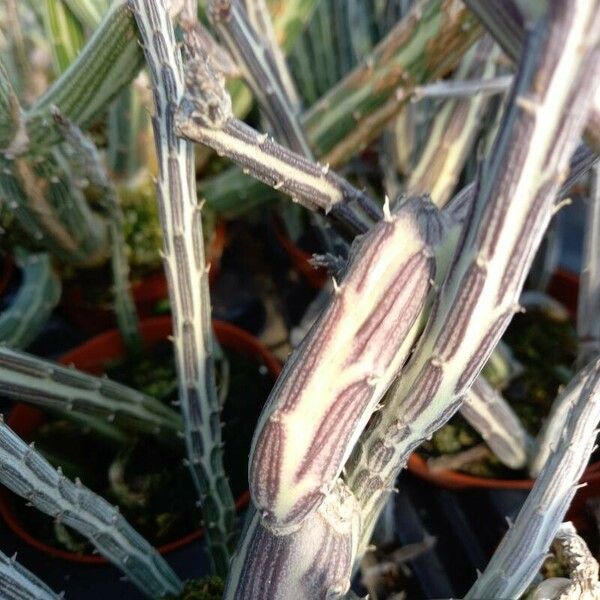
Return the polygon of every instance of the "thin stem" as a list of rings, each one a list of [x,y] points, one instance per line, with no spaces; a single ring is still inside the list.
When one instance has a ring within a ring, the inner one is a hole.
[[[60,131],[71,150],[70,157],[81,176],[98,189],[100,196],[99,202],[103,206],[108,218],[108,232],[111,248],[111,259],[114,287],[115,312],[119,329],[128,350],[135,355],[141,351],[142,343],[136,306],[133,299],[129,277],[129,265],[127,257],[127,248],[124,232],[124,217],[116,192],[110,180],[94,142],[70,121],[62,116],[57,109],[53,109],[52,115]]]
[[[586,0],[562,1],[551,4],[550,22],[538,24],[528,43],[505,116],[491,154],[485,162],[477,184],[473,209],[469,216],[465,236],[443,284],[426,329],[408,365],[390,392],[379,423],[366,431],[357,448],[357,461],[351,464],[348,476],[352,488],[365,508],[365,533],[378,513],[388,491],[413,450],[451,417],[460,406],[463,395],[477,376],[518,307],[518,300],[528,268],[551,216],[554,198],[567,172],[568,159],[574,149],[598,83],[596,72],[600,70],[596,44],[600,31],[600,10]],[[382,445],[391,452],[389,459],[377,473],[360,457],[368,456],[371,448]],[[580,39],[589,40],[583,50]]]
[[[467,421],[481,436],[500,461],[512,469],[521,469],[526,465],[533,442],[515,412],[498,391],[493,388],[481,375],[466,394],[464,402],[461,408],[461,414]]]
[[[436,205],[442,206],[450,199],[468,156],[470,155],[488,103],[488,97],[479,96],[447,100],[434,118],[425,146],[417,163],[411,172],[406,185],[406,191],[409,195],[429,193]],[[459,81],[466,76],[489,77],[494,75],[498,67],[498,51],[494,49],[493,41],[489,37],[485,37],[469,50],[459,67],[454,82]]]
[[[61,283],[53,269],[50,257],[46,254],[31,254],[19,257],[18,262],[23,272],[21,285],[18,292],[10,305],[0,316],[0,342],[4,343],[13,348],[25,348],[35,339],[47,321],[52,311],[58,303],[61,293]]]
[[[223,86],[223,79],[216,74],[211,65],[204,57],[199,56],[189,63],[187,73],[187,91],[176,117],[176,128],[179,135],[211,147],[219,154],[229,157],[257,178],[277,190],[287,193],[311,209],[319,208],[334,218],[354,234],[366,231],[369,221],[369,213],[361,219],[348,204],[352,202],[363,210],[372,205],[372,201],[363,193],[354,188],[326,166],[316,164],[278,144],[267,135],[259,133],[232,115],[230,99]]]
[[[0,388],[4,397],[50,409],[83,414],[101,418],[126,430],[130,429],[157,435],[164,434],[175,436],[181,429],[182,423],[177,413],[157,400],[137,391],[112,381],[105,377],[95,377],[74,369],[52,363],[23,352],[0,346]]]
[[[464,599],[473,600],[480,598],[519,598],[531,582],[541,566],[552,541],[576,492],[578,483],[593,451],[600,417],[600,359],[596,358],[573,380],[563,394],[569,398],[570,407],[564,429],[554,441],[555,447],[530,492],[514,523],[505,535],[486,568]]]
[[[439,0],[417,0],[411,10],[363,61],[330,91],[302,115],[301,122],[315,154],[333,165],[340,164],[363,148],[379,135],[391,117],[395,115],[409,99],[415,86],[441,77],[452,70],[481,32],[472,14],[458,1],[443,2]]]
[[[297,96],[294,89],[290,89],[291,79],[286,69],[282,69],[275,52],[279,55],[278,49],[269,44],[269,32],[255,27],[256,17],[263,23],[264,19],[258,6],[262,0],[251,0],[254,20],[250,20],[242,2],[232,0],[210,0],[209,5],[209,16],[220,37],[242,70],[244,77],[265,113],[278,141],[304,156],[311,155],[306,139],[298,123],[297,114],[299,109]]]
[[[201,209],[196,198],[193,146],[176,136],[174,129],[175,112],[184,94],[182,62],[169,15],[164,0],[149,3],[141,0],[129,0],[142,40],[153,87],[155,110],[153,124],[159,168],[157,191],[164,244],[164,267],[169,285],[169,293],[173,314],[173,335],[179,386],[179,396],[184,422],[189,467],[202,507],[209,550],[217,573],[224,576],[228,570],[235,514],[233,496],[224,472],[220,420],[220,405],[215,383],[208,278],[202,235]]]
[[[510,58],[516,62],[521,54],[525,32],[525,20],[515,0],[464,0],[466,4],[491,34]],[[587,142],[596,153],[600,153],[600,91],[598,91],[593,99],[584,134]]]

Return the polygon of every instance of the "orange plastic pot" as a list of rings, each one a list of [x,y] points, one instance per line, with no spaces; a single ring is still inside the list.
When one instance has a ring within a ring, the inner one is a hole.
[[[62,305],[67,317],[85,333],[93,334],[110,329],[116,326],[116,319],[113,311],[107,308],[88,305],[85,299],[86,295],[82,285],[76,284],[66,289]],[[132,282],[131,291],[138,313],[141,318],[151,317],[158,303],[168,298],[168,284],[163,270],[159,269],[138,281]],[[219,275],[222,256],[227,243],[227,229],[223,220],[217,222],[213,235],[206,251],[207,261],[210,265],[209,278],[209,286],[213,285]]]
[[[61,357],[60,362],[64,364],[71,364],[84,371],[97,375],[102,374],[107,363],[125,356],[125,348],[118,330],[112,330],[93,338]],[[213,328],[219,342],[224,348],[249,358],[254,358],[263,363],[275,380],[281,371],[281,364],[275,356],[253,336],[233,325],[221,321],[213,320]],[[73,562],[91,564],[104,564],[108,562],[103,556],[75,553],[53,547],[41,541],[27,530],[27,526],[13,510],[10,493],[4,488],[0,488],[0,515],[10,529],[27,544],[53,557]],[[35,431],[45,422],[46,416],[42,411],[25,404],[17,404],[11,412],[7,420],[8,426],[25,440],[31,439]],[[171,335],[171,316],[163,316],[141,321],[141,331],[146,347],[151,348]],[[157,548],[161,554],[172,552],[202,538],[204,530],[198,529],[185,536]],[[235,501],[236,510],[240,510],[248,505],[250,492],[246,491]]]
[[[426,460],[416,452],[409,457],[407,465],[409,471],[420,478],[443,488],[454,489],[531,489],[534,483],[534,479],[497,479],[480,477],[449,469],[432,472],[428,467]],[[567,271],[559,270],[553,275],[549,287],[550,294],[562,303],[569,311],[573,317],[576,311],[579,280],[577,276]],[[582,482],[591,481],[596,477],[600,478],[600,462],[595,462],[588,466],[582,478]]]

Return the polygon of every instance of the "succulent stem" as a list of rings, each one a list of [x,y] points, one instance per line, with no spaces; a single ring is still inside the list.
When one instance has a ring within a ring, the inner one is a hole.
[[[503,463],[513,469],[522,469],[527,463],[533,441],[510,406],[498,391],[497,391],[480,375],[466,394],[464,402],[461,408],[461,414],[482,437],[493,452]]]
[[[569,398],[570,407],[564,428],[554,442],[554,447],[516,519],[504,537],[486,568],[466,595],[464,600],[474,600],[480,598],[519,598],[536,575],[556,534],[573,497],[577,489],[577,485],[593,451],[600,417],[600,359],[595,357],[565,389],[564,395]]]
[[[325,166],[317,164],[280,145],[266,134],[261,134],[233,116],[231,112],[231,102],[223,86],[223,78],[216,73],[207,58],[199,56],[189,62],[186,74],[187,91],[177,113],[175,126],[178,134],[190,140],[210,146],[218,153],[229,157],[258,179],[302,202],[310,209],[319,208],[334,218],[354,234],[366,231],[370,220],[369,212],[373,203],[368,197]],[[368,214],[360,215],[358,209],[362,209]]]
[[[517,61],[522,51],[525,34],[525,17],[514,0],[464,0],[466,4],[500,45],[504,51],[512,60]],[[584,134],[587,142],[596,154],[600,153],[600,91],[598,91],[593,98]]]
[[[11,558],[0,552],[0,588],[3,594],[7,598],[17,598],[20,600],[60,600],[63,596],[54,593],[50,588],[29,571],[16,561],[16,555]]]
[[[114,305],[118,326],[128,351],[134,354],[140,353],[142,346],[142,340],[140,332],[137,311],[133,298],[129,278],[129,265],[127,255],[127,247],[124,235],[124,217],[115,189],[110,180],[94,142],[69,120],[64,118],[57,109],[53,109],[52,115],[60,131],[70,148],[69,158],[81,177],[97,188],[100,195],[99,202],[107,214],[108,232],[111,248],[111,259],[114,287]]]
[[[549,21],[539,23],[529,39],[505,116],[491,153],[482,168],[464,237],[442,286],[427,326],[408,365],[390,391],[378,421],[366,431],[357,446],[354,460],[349,463],[348,482],[365,509],[363,527],[368,531],[398,473],[414,449],[452,416],[500,338],[518,305],[518,298],[529,266],[552,214],[553,199],[566,175],[569,156],[573,151],[597,85],[600,62],[597,58],[597,43],[600,32],[600,12],[596,5],[583,0],[568,2],[552,2]],[[369,454],[378,447],[386,448],[390,459],[376,472],[367,461]]]
[[[143,593],[151,599],[177,593],[182,589],[182,584],[166,562],[155,549],[138,534],[120,514],[119,510],[78,482],[74,483],[62,475],[61,471],[54,469],[32,445],[28,445],[0,420],[0,482],[18,495],[26,499],[39,510],[55,518],[61,523],[71,527],[86,537],[100,553],[124,572],[138,588]]]
[[[234,556],[226,586],[224,600],[273,600],[342,599],[349,590],[350,582],[348,575],[351,569],[356,549],[355,543],[360,526],[360,516],[357,503],[349,489],[339,480],[326,498],[322,505],[306,519],[301,529],[288,535],[279,535],[263,524],[259,513],[253,506],[249,511],[240,544]]]
[[[0,346],[0,387],[3,397],[36,405],[45,408],[69,411],[100,417],[125,429],[131,429],[153,434],[166,433],[174,436],[183,428],[178,414],[155,399],[137,391],[103,377],[97,377],[38,358],[26,353]]]
[[[193,146],[176,136],[174,128],[175,113],[184,93],[182,62],[169,15],[164,0],[149,2],[129,0],[142,39],[153,88],[155,107],[153,123],[159,168],[157,191],[164,245],[164,263],[173,315],[173,334],[178,375],[180,400],[184,423],[189,466],[201,502],[209,550],[217,573],[224,576],[228,570],[235,514],[233,497],[223,468],[219,401],[215,384],[209,293],[202,234],[201,209],[196,198]]]
[[[590,194],[587,200],[583,257],[583,263],[580,275],[577,314],[577,330],[579,341],[579,364],[585,364],[589,357],[600,351],[600,260],[598,256],[598,250],[600,246],[600,165],[596,165],[592,170]]]
[[[21,253],[18,262],[23,272],[22,283],[19,290],[11,304],[0,316],[0,342],[16,349],[27,347],[36,337],[46,323],[52,311],[59,301],[61,293],[61,283],[53,269],[50,257],[46,254],[29,254]]]

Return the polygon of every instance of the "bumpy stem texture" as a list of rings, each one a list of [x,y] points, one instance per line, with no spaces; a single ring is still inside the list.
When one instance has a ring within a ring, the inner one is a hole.
[[[443,76],[452,70],[482,31],[474,23],[474,19],[458,0],[418,0],[410,12],[363,61],[318,102],[300,116],[300,121],[311,148],[316,157],[333,167],[346,161],[379,135],[390,120],[411,97],[413,87]],[[231,187],[223,187],[221,179],[203,187],[203,192],[209,205],[218,210],[231,203]],[[269,198],[269,192],[257,182],[234,170],[228,177],[235,180],[236,189],[242,189],[245,197],[254,199]],[[235,197],[237,203],[241,198]]]
[[[516,61],[521,54],[525,32],[525,21],[522,14],[514,0],[464,0],[467,5],[490,32],[509,57]],[[600,91],[597,91],[592,101],[584,134],[587,142],[595,153],[600,153]]]
[[[138,44],[133,19],[124,0],[116,0],[93,35],[72,64],[33,105],[25,114],[25,125],[31,147],[45,147],[58,141],[60,137],[50,113],[51,107],[56,106],[64,116],[79,126],[86,126],[101,112],[123,87],[130,83],[142,66],[143,56]]]
[[[439,78],[452,70],[481,32],[472,14],[459,1],[431,0],[418,0],[409,13],[391,31],[366,59],[329,92],[302,115],[302,123],[315,154],[333,165],[338,165],[364,147],[381,133],[389,119],[399,112],[403,104],[409,99],[411,87]]]
[[[430,202],[416,198],[404,204],[397,214],[386,216],[354,245],[346,272],[340,284],[335,284],[333,297],[300,346],[288,360],[260,418],[254,436],[250,458],[250,489],[254,503],[266,524],[279,530],[295,528],[327,497],[357,439],[383,395],[403,364],[414,342],[416,331],[413,327],[424,306],[434,273],[433,248],[441,241],[445,228],[443,217]],[[382,458],[377,447],[368,459],[377,463]]]
[[[0,589],[3,597],[12,600],[59,600],[63,597],[55,593],[45,584],[29,571],[16,561],[16,556],[11,558],[0,552]]]
[[[192,145],[176,137],[173,125],[176,110],[184,91],[181,58],[164,0],[153,2],[130,0],[142,39],[153,86],[155,109],[153,124],[160,170],[157,185],[159,207],[164,243],[164,264],[173,314],[173,331],[180,397],[190,470],[200,497],[209,548],[217,572],[222,575],[227,572],[234,519],[234,500],[223,468],[220,418],[220,405],[215,385],[208,279],[202,236],[201,210],[197,203]]]
[[[331,170],[327,165],[321,166],[281,146],[266,134],[262,134],[232,116],[230,99],[224,88],[224,79],[215,72],[207,57],[198,56],[189,62],[186,71],[186,94],[176,115],[176,129],[178,133],[190,140],[210,146],[219,154],[230,158],[258,179],[302,202],[310,209],[319,208],[334,218],[354,234],[366,231],[369,223],[369,214],[360,214],[359,208],[373,205],[369,198]]]
[[[225,600],[292,600],[341,599],[351,586],[348,576],[356,550],[355,543],[360,526],[358,504],[347,487],[340,480],[320,507],[308,517],[300,530],[284,536],[278,535],[263,524],[259,512],[252,507],[248,515],[241,541],[234,557],[226,586]]]
[[[385,498],[384,490],[390,488],[409,455],[418,445],[451,417],[461,404],[462,398],[482,368],[518,306],[518,298],[528,269],[552,213],[552,202],[567,171],[568,161],[579,135],[599,78],[600,64],[597,54],[600,15],[596,3],[581,0],[572,2],[552,2],[548,21],[539,24],[530,38],[503,122],[490,156],[484,164],[477,185],[474,203],[466,228],[465,236],[444,282],[425,331],[407,367],[391,390],[379,420],[365,432],[347,468],[351,487],[364,507],[367,532]],[[381,448],[381,467],[375,470],[368,460],[375,448]]]
[[[244,4],[238,0],[209,0],[209,16],[220,37],[242,70],[245,78],[260,106],[265,113],[277,139],[293,150],[304,155],[310,155],[310,150],[297,120],[298,106],[298,99],[284,61],[278,60],[280,53],[277,46],[273,47],[269,42],[275,41],[268,36],[272,29],[269,17],[260,11],[265,5],[259,0],[249,1],[254,19],[250,20]],[[257,18],[263,27],[256,28]],[[269,26],[265,32],[265,25]]]
[[[12,303],[0,316],[0,342],[17,349],[27,347],[36,337],[47,321],[52,311],[59,301],[61,293],[61,283],[53,269],[50,257],[46,254],[32,254],[21,257],[18,261],[22,271],[22,284]]]
[[[87,538],[101,554],[123,571],[138,588],[151,599],[177,593],[182,589],[182,584],[163,558],[129,525],[116,508],[78,482],[73,483],[50,465],[33,447],[26,444],[0,420],[0,482],[17,494],[26,499],[39,510],[55,518],[61,523],[71,527]]]
[[[0,392],[3,397],[36,405],[45,408],[69,411],[102,418],[123,428],[136,430],[158,435],[162,433],[174,435],[183,428],[178,414],[155,399],[121,384],[112,381],[105,377],[97,377],[41,359],[26,353],[0,346]]]
[[[8,200],[8,207],[15,215],[24,229],[54,255],[66,262],[78,264],[89,264],[102,259],[106,254],[108,238],[105,222],[90,209],[82,192],[73,181],[68,164],[57,147],[41,155],[13,157],[8,154],[0,154],[0,191]]]
[[[291,106],[298,112],[300,108],[300,99],[286,61],[286,57],[278,41],[274,25],[268,10],[267,0],[243,0],[250,24],[255,32],[261,32],[264,40],[265,48],[281,86]],[[293,1],[288,4],[294,4]]]
[[[565,393],[570,399],[570,407],[564,430],[555,441],[555,447],[535,483],[517,518],[504,537],[486,568],[464,599],[475,600],[481,598],[518,598],[529,585],[538,571],[552,542],[576,491],[578,482],[588,462],[594,448],[600,414],[600,359],[596,357],[571,383]]]

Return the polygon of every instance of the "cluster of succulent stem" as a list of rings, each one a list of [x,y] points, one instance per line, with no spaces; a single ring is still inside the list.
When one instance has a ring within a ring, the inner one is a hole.
[[[43,96],[24,109],[6,70],[0,63],[0,190],[3,202],[41,252],[22,252],[24,284],[11,308],[0,317],[0,361],[0,394],[67,415],[121,441],[132,432],[151,434],[176,445],[183,434],[190,473],[199,498],[212,570],[226,578],[226,600],[355,599],[350,584],[383,507],[411,453],[459,410],[503,463],[515,469],[527,466],[538,478],[520,513],[466,598],[519,597],[531,584],[553,539],[568,555],[571,579],[550,584],[560,598],[598,592],[598,567],[570,526],[561,524],[593,447],[600,415],[599,276],[596,253],[600,236],[600,172],[596,167],[587,224],[578,329],[582,344],[579,375],[559,394],[538,440],[532,441],[502,396],[480,374],[519,305],[524,281],[556,206],[573,180],[591,167],[600,148],[600,1],[554,0],[542,14],[520,14],[512,1],[418,0],[397,24],[396,3],[375,3],[383,40],[374,48],[362,28],[351,43],[369,53],[360,65],[347,58],[341,81],[305,110],[285,57],[311,14],[330,19],[325,3],[314,0],[207,0],[206,13],[220,42],[198,21],[196,1],[116,0],[103,17],[96,3],[44,4],[58,78]],[[261,196],[260,182],[318,214],[317,224],[331,220],[350,244],[348,259],[336,257],[332,292],[301,343],[290,356],[258,420],[249,457],[250,510],[234,553],[234,499],[224,470],[219,397],[216,389],[211,311],[193,143],[200,143],[236,164],[201,188],[209,203],[239,206],[241,194]],[[129,351],[140,352],[141,340],[131,289],[122,210],[99,151],[83,131],[118,97],[108,116],[109,164],[117,177],[130,177],[141,165],[133,148],[143,124],[139,91],[128,87],[145,60],[152,88],[157,197],[163,241],[163,260],[173,317],[173,339],[181,414],[125,386],[22,353],[57,302],[61,291],[51,260],[90,266],[111,256],[117,320]],[[77,482],[71,482],[0,420],[0,482],[41,510],[84,535],[151,599],[181,593],[182,584],[163,558],[107,502]],[[392,136],[400,145],[410,99],[444,97],[418,161],[405,156],[384,167],[389,185],[397,185],[398,170],[406,169],[405,197],[380,203],[333,170],[380,136],[401,111]],[[508,91],[502,116],[484,137],[493,139],[473,181],[452,198],[494,94]],[[0,553],[0,588],[25,599],[59,597],[15,561]],[[235,115],[248,107],[243,91],[226,92],[225,81],[242,74],[271,133],[261,133]],[[514,76],[503,77],[492,37],[518,66]],[[184,41],[182,59],[172,20],[179,9]],[[85,45],[75,20],[96,31]],[[129,127],[121,129],[126,108],[135,108]],[[452,82],[434,81],[454,71]],[[576,148],[582,135],[590,147]],[[343,10],[360,11],[354,2]]]

